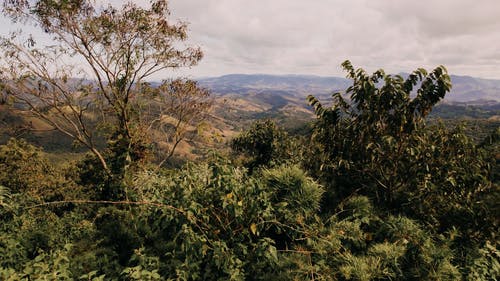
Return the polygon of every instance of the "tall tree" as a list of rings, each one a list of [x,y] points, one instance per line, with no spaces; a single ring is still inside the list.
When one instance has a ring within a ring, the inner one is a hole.
[[[347,89],[348,100],[340,93],[334,94],[333,106],[325,107],[315,97],[309,96],[309,102],[314,106],[318,119],[315,125],[311,153],[305,165],[327,186],[325,210],[333,212],[336,204],[356,194],[367,195],[387,211],[404,214],[430,225],[435,231],[442,232],[457,229],[462,231],[463,239],[471,242],[482,241],[497,229],[496,218],[488,206],[498,194],[493,178],[491,155],[466,136],[461,128],[448,129],[443,126],[426,127],[425,119],[434,105],[440,101],[451,88],[450,77],[441,65],[429,73],[419,68],[405,79],[400,76],[386,75],[381,69],[370,76],[362,69],[354,69],[347,60],[343,65],[354,84]],[[490,137],[488,142],[492,142],[495,137]]]
[[[153,0],[147,8],[129,2],[118,8],[112,5],[98,6],[95,1],[87,0],[4,0],[3,12],[14,21],[35,25],[53,38],[50,46],[41,46],[30,36],[23,38],[23,33],[15,33],[10,38],[1,38],[1,47],[4,53],[1,69],[4,90],[26,106],[37,116],[90,150],[98,159],[103,168],[108,174],[118,178],[122,177],[130,164],[141,160],[146,149],[144,129],[141,122],[140,104],[150,91],[150,87],[144,87],[144,81],[163,70],[195,65],[203,57],[200,49],[186,45],[187,25],[181,21],[173,23],[168,19],[170,14],[166,0]],[[109,150],[114,162],[110,164],[103,151],[96,144],[96,135],[106,127]],[[207,92],[197,89],[190,91],[204,97]]]
[[[383,70],[376,71],[373,75],[369,75],[362,69],[354,69],[349,61],[345,61],[342,65],[348,74],[347,77],[353,80],[353,85],[348,88],[345,95],[338,93],[333,94],[333,102],[331,107],[325,107],[313,96],[308,96],[308,101],[314,108],[318,119],[314,133],[314,139],[318,145],[315,159],[310,162],[311,168],[321,174],[327,177],[326,181],[337,185],[334,191],[338,200],[349,195],[357,189],[373,192],[381,200],[392,201],[393,192],[399,182],[390,176],[396,172],[392,167],[386,171],[380,170],[384,167],[398,164],[389,160],[406,153],[406,145],[411,143],[411,138],[419,128],[423,127],[425,118],[435,104],[440,101],[451,88],[450,79],[443,65],[428,73],[423,69],[419,69],[409,75],[407,79],[397,76],[386,75]],[[368,173],[368,168],[378,172],[374,174]],[[416,84],[420,84],[419,88],[415,89]],[[376,187],[370,186],[377,182]],[[412,92],[417,92],[413,98]],[[318,161],[318,157],[323,158]]]

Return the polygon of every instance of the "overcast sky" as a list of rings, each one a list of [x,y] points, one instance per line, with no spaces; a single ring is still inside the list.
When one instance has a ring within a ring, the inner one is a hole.
[[[381,68],[393,73],[413,71],[417,67],[432,68],[441,64],[445,65],[450,73],[500,79],[500,0],[289,0],[171,0],[172,18],[185,20],[190,23],[190,40],[203,48],[205,56],[201,64],[189,71],[195,75],[209,76],[232,73],[310,74],[344,76],[339,64],[348,58],[355,65],[371,71]]]
[[[214,76],[232,73],[309,74],[328,76],[345,76],[339,65],[348,58],[357,67],[362,67],[370,71],[382,68],[391,73],[409,72],[419,67],[430,69],[441,64],[446,66],[451,74],[500,79],[500,0],[302,0],[170,0],[171,20],[181,20],[189,22],[190,43],[201,46],[205,56],[200,64],[184,72],[191,77]]]

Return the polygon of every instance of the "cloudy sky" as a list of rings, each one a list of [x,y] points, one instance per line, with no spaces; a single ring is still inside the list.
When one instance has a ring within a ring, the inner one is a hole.
[[[190,71],[195,75],[208,76],[233,73],[311,74],[344,76],[339,64],[348,58],[355,65],[371,71],[381,68],[394,73],[411,71],[418,67],[432,68],[441,64],[445,65],[450,73],[500,79],[500,0],[321,0],[171,0],[172,19],[181,19],[190,22],[191,42],[201,45],[205,54],[204,61]]]
[[[232,73],[309,74],[328,76],[344,76],[339,64],[348,58],[357,67],[362,67],[370,71],[382,68],[391,73],[409,72],[419,67],[430,69],[441,64],[446,66],[451,74],[500,79],[500,0],[308,0],[170,0],[170,6],[173,20],[189,21],[190,42],[201,47],[206,55],[200,64],[184,72],[191,77],[214,76]],[[7,29],[1,21],[2,30]]]

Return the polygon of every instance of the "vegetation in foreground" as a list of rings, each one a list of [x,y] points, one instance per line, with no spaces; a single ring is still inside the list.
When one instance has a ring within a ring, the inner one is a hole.
[[[313,96],[309,98],[318,116],[311,135],[291,137],[271,121],[258,122],[232,141],[233,154],[224,156],[214,152],[207,160],[172,170],[149,169],[147,163],[128,175],[122,186],[126,195],[125,200],[115,200],[106,189],[114,188],[103,173],[96,173],[97,162],[91,155],[85,160],[57,169],[42,157],[41,151],[21,140],[14,139],[0,148],[1,220],[0,276],[5,280],[31,279],[60,280],[81,278],[91,280],[162,280],[167,279],[200,280],[494,280],[500,272],[498,261],[498,163],[493,154],[499,134],[498,129],[478,145],[459,128],[449,129],[439,125],[425,126],[424,115],[448,89],[446,71],[440,67],[428,75],[420,69],[410,79],[422,76],[432,90],[424,91],[414,100],[407,99],[412,82],[378,72],[370,76],[346,63],[345,67],[354,80],[349,92],[354,103],[347,104],[336,94],[337,103],[325,109]],[[384,87],[376,88],[376,79],[385,79]]]
[[[500,275],[498,227],[499,176],[498,145],[500,129],[495,128],[481,140],[471,140],[460,126],[451,128],[438,124],[426,125],[426,117],[451,88],[450,78],[442,65],[431,72],[419,69],[406,78],[388,75],[381,70],[369,75],[346,61],[343,66],[352,82],[345,95],[333,94],[333,105],[325,106],[312,95],[308,99],[317,117],[309,131],[294,137],[268,120],[257,122],[230,142],[231,152],[214,151],[203,160],[188,163],[176,170],[154,165],[156,147],[144,145],[150,136],[142,121],[148,117],[137,110],[144,100],[132,98],[146,93],[161,98],[176,93],[204,93],[188,81],[167,81],[158,91],[148,86],[136,88],[137,82],[130,74],[136,66],[131,57],[121,62],[130,67],[94,93],[88,87],[90,99],[100,105],[103,120],[87,120],[84,114],[94,103],[82,108],[82,100],[60,100],[51,107],[44,100],[27,105],[42,119],[56,127],[76,121],[74,131],[76,140],[90,150],[84,159],[59,166],[52,165],[39,149],[20,139],[12,139],[0,148],[0,280],[401,280],[494,280]],[[33,17],[62,43],[80,26],[92,36],[100,26],[112,36],[138,32],[138,39],[153,44],[141,28],[168,14],[165,1],[154,1],[150,11],[128,4],[121,10],[95,10],[87,1],[47,1],[23,2],[11,1],[6,6],[13,15]],[[29,94],[40,99],[70,97],[74,88],[57,88],[65,80],[38,75],[35,68],[21,67],[23,58],[10,55],[28,75],[5,80],[4,89],[18,101],[30,102]],[[103,36],[94,36],[91,43],[102,52],[109,50],[144,52],[136,44],[122,50]],[[164,36],[185,39],[183,29],[165,25]],[[91,133],[99,133],[105,143],[95,146]],[[14,91],[20,87],[31,90],[21,96]],[[4,50],[15,51],[9,42],[3,42]],[[200,58],[196,56],[184,59],[193,64]],[[39,88],[33,87],[33,81],[41,83]],[[51,95],[57,89],[61,95]]]

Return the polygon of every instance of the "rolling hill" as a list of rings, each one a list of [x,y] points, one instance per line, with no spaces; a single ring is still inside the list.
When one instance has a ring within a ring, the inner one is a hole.
[[[352,83],[348,79],[336,77],[325,77],[305,75],[270,75],[260,74],[254,75],[232,74],[219,77],[204,78],[197,80],[201,86],[210,89],[216,101],[208,122],[211,126],[208,130],[212,145],[220,146],[244,129],[255,120],[265,118],[273,118],[280,125],[292,131],[301,129],[305,124],[314,119],[314,115],[306,100],[306,96],[310,94],[315,95],[323,101],[327,101],[333,92],[343,91]],[[497,125],[500,118],[500,80],[491,80],[462,76],[452,76],[453,90],[433,111],[431,116],[449,119],[475,119],[490,120]],[[48,128],[46,124],[34,118],[27,111],[20,109],[9,109],[5,106],[0,106],[0,143],[6,142],[8,138],[14,136],[26,138],[31,142],[42,147],[47,151],[58,153],[65,151],[72,152],[81,152],[72,148],[72,140]],[[182,143],[180,151],[182,155],[189,155],[200,148],[207,146],[198,139]]]
[[[227,110],[222,112],[223,118],[231,120],[241,120],[256,119],[269,116],[277,117],[286,126],[297,122],[286,122],[287,117],[295,116],[300,122],[312,117],[312,112],[305,100],[307,96],[311,94],[323,100],[328,100],[333,92],[343,91],[352,83],[348,79],[337,77],[325,77],[306,75],[273,75],[257,74],[253,75],[239,74],[232,74],[223,76],[199,79],[199,84],[204,87],[209,88],[218,99],[226,102]],[[452,90],[437,107],[433,115],[438,117],[449,118],[488,118],[500,115],[500,80],[492,80],[463,76],[452,75],[451,78],[453,86]],[[236,115],[226,114],[229,112],[235,113]]]

